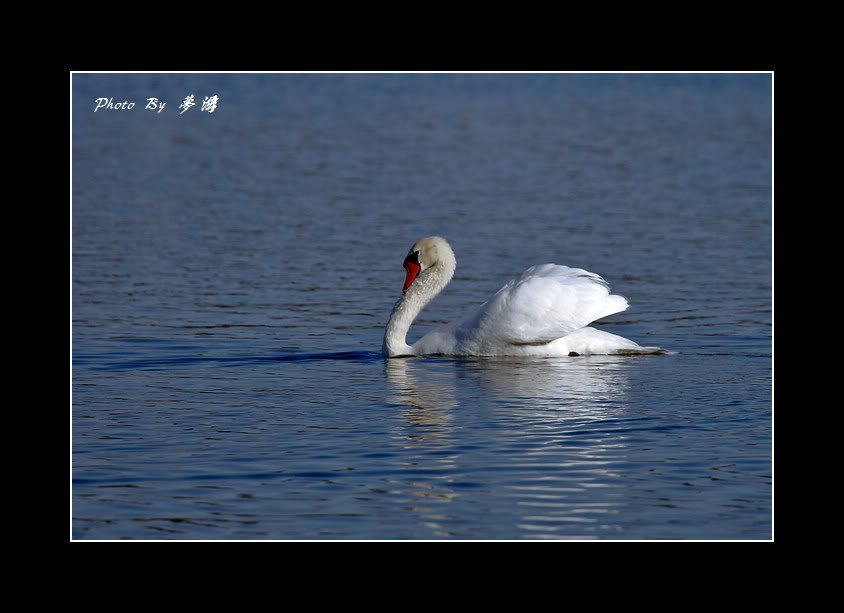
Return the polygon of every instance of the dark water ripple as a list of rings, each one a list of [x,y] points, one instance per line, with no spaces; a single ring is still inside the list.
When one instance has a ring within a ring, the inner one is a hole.
[[[770,84],[767,76],[513,76],[76,75],[73,87],[73,538],[78,539],[499,539],[771,539],[771,181]],[[632,302],[630,310],[599,322],[598,328],[675,351],[669,356],[567,358],[550,360],[424,358],[385,361],[379,353],[384,324],[403,280],[401,260],[414,238],[435,233],[448,237],[459,258],[456,278],[410,330],[412,339],[482,302],[508,279],[534,263],[553,261],[597,271]],[[177,98],[214,90],[221,95],[220,114],[95,115],[86,109],[95,96]]]

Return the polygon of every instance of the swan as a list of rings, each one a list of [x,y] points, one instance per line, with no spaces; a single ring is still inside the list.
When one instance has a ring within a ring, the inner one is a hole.
[[[543,357],[618,354],[622,355],[668,353],[659,347],[644,347],[626,338],[586,326],[593,321],[626,310],[629,306],[625,297],[610,294],[608,282],[596,274],[582,269],[553,264],[534,265],[507,283],[492,297],[464,318],[433,330],[411,345],[406,343],[406,335],[412,323],[425,306],[445,288],[452,278],[456,268],[456,259],[450,244],[441,237],[433,236],[416,240],[403,263],[406,275],[401,297],[394,306],[385,330],[382,351],[389,358],[438,354],[461,356],[530,356]]]

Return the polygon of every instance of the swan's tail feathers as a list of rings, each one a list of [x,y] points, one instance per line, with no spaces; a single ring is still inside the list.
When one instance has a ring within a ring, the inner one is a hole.
[[[639,347],[635,348],[622,348],[615,351],[616,355],[665,355],[673,353],[668,350],[658,347]]]
[[[605,317],[612,314],[619,313],[628,309],[629,308],[629,304],[627,300],[624,296],[612,294],[605,298],[605,314],[600,317]]]

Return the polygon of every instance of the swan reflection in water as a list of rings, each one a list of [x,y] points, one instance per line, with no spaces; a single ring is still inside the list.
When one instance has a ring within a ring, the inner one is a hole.
[[[626,454],[626,436],[618,429],[618,420],[624,417],[630,384],[628,375],[633,358],[594,356],[574,358],[529,359],[509,358],[415,358],[386,360],[386,374],[391,392],[387,401],[403,406],[403,425],[394,433],[406,451],[402,464],[412,476],[410,493],[418,504],[420,497],[453,503],[461,496],[466,504],[485,504],[489,497],[499,498],[512,515],[513,529],[530,538],[563,538],[573,523],[593,522],[599,532],[605,519],[617,512],[623,479],[620,469]],[[454,536],[442,506],[435,510],[423,504],[419,510],[425,524],[438,535]],[[476,484],[477,489],[458,487],[468,482]]]
[[[413,511],[419,514],[421,522],[437,537],[449,537],[457,535],[443,525],[449,516],[443,514],[442,505],[449,503],[458,495],[450,485],[458,471],[457,453],[448,451],[454,444],[450,437],[455,410],[458,405],[454,391],[454,374],[452,369],[432,369],[422,373],[417,372],[416,358],[386,360],[386,374],[392,393],[386,401],[404,406],[404,420],[407,426],[396,432],[395,436],[403,441],[402,446],[407,452],[402,458],[401,467],[408,475],[404,484],[408,486],[409,498],[405,500]]]
[[[461,383],[474,384],[480,388],[477,392],[491,394],[496,400],[496,406],[517,407],[519,416],[529,417],[542,414],[557,421],[578,420],[599,420],[621,416],[626,404],[629,382],[627,372],[630,358],[621,358],[613,356],[588,356],[590,357],[534,359],[503,358],[463,360],[459,370]]]
[[[390,402],[405,405],[405,416],[408,424],[419,426],[435,426],[430,432],[430,439],[442,438],[453,419],[452,409],[456,408],[458,404],[455,394],[455,377],[453,369],[426,368],[425,372],[419,372],[419,359],[415,358],[391,359],[386,361],[386,369],[387,379],[394,394],[386,399]]]
[[[610,356],[591,356],[575,358],[465,358],[391,359],[386,361],[386,375],[393,393],[387,401],[407,405],[407,423],[446,425],[453,419],[452,411],[459,403],[456,393],[458,386],[467,396],[466,401],[507,400],[525,409],[530,414],[536,410],[557,410],[556,419],[602,419],[619,416],[623,411],[629,387],[627,372],[630,358]]]

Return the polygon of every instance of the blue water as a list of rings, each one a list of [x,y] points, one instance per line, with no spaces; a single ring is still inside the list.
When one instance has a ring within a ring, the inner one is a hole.
[[[72,325],[72,539],[772,539],[771,91],[769,75],[85,75],[73,76]],[[414,240],[433,233],[448,238],[459,260],[455,279],[410,328],[411,342],[438,324],[461,316],[531,264],[554,262],[596,271],[632,303],[629,310],[598,322],[598,328],[675,352],[664,356],[563,358],[538,360],[429,358],[386,360],[380,355],[383,328],[405,278],[401,263]],[[93,111],[98,96],[137,102],[133,111]],[[168,102],[161,114],[142,110],[149,96]],[[202,99],[217,94],[220,102],[214,114],[200,111]],[[193,93],[198,105],[179,115],[178,104]]]

